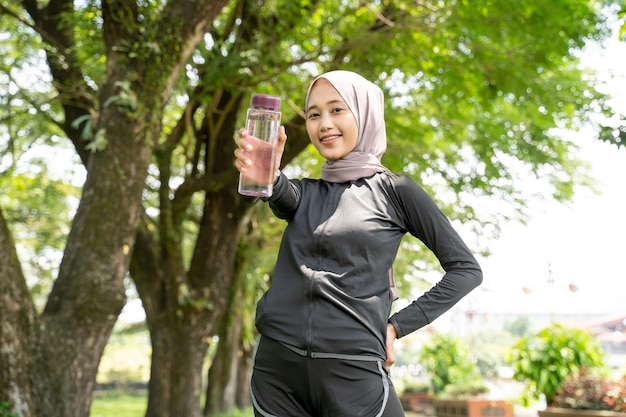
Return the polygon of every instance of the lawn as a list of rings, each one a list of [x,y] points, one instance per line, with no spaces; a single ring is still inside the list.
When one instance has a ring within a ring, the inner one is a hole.
[[[144,417],[147,404],[147,398],[145,394],[130,394],[114,392],[109,392],[95,395],[91,407],[90,417]],[[248,409],[235,412],[231,414],[223,414],[217,415],[214,417],[253,417],[253,413],[252,409]]]
[[[106,393],[108,394],[96,395],[94,397],[90,413],[90,417],[144,417],[147,404],[147,397],[144,395],[135,395],[119,393]]]
[[[150,357],[151,351],[149,333],[144,323],[130,325],[118,322],[106,347],[99,369],[97,381],[101,388],[95,392],[90,412],[90,417],[144,417],[147,406],[147,394],[145,381],[149,381],[150,373]],[[230,414],[221,414],[213,417],[253,417],[252,408]],[[134,383],[129,381],[143,381]]]

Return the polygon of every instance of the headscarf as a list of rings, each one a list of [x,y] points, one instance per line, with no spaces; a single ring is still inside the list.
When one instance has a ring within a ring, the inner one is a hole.
[[[343,99],[356,118],[358,129],[358,138],[354,149],[347,155],[335,161],[326,161],[323,165],[321,171],[321,178],[326,181],[333,182],[346,182],[373,175],[378,172],[389,172],[387,168],[381,164],[380,160],[386,149],[386,130],[384,116],[384,95],[380,88],[357,73],[343,70],[336,70],[318,76],[311,84],[307,92],[304,109],[308,108],[309,95],[317,79],[323,78],[330,82]]]

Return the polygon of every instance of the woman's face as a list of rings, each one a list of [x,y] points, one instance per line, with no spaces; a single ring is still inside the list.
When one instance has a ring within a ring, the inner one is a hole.
[[[355,148],[358,138],[358,128],[356,118],[340,95],[330,82],[323,78],[319,78],[315,83],[311,90],[306,111],[306,127],[310,140],[322,157],[332,162],[345,156]]]

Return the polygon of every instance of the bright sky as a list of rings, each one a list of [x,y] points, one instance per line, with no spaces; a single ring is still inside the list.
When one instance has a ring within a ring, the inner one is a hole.
[[[592,163],[592,174],[600,183],[598,196],[588,192],[579,193],[569,206],[556,203],[548,203],[529,214],[531,219],[527,225],[511,224],[504,226],[501,238],[491,244],[492,256],[481,261],[485,273],[484,289],[479,291],[460,308],[467,308],[468,303],[479,313],[517,313],[626,315],[626,147],[621,148],[594,140],[592,132],[587,131],[576,135],[574,140],[581,146],[580,158]],[[612,105],[618,114],[626,115],[626,43],[615,39],[607,44],[606,49],[592,48],[583,55],[583,65],[594,67],[607,82],[606,91],[614,96]],[[578,292],[570,292],[569,284],[576,284]],[[523,287],[532,288],[531,294],[524,293]],[[552,285],[547,284],[550,277],[555,281]]]
[[[626,314],[626,210],[626,149],[618,149],[614,146],[589,140],[583,150],[593,163],[593,173],[603,184],[598,195],[587,193],[579,194],[570,207],[555,203],[546,204],[543,210],[533,214],[528,225],[512,224],[505,226],[501,238],[491,245],[493,255],[481,261],[485,276],[484,287],[492,291],[482,292],[476,296],[477,308],[486,311],[546,312],[550,309],[557,313],[586,313]],[[575,284],[579,290],[573,293],[569,289],[569,284]],[[529,295],[522,291],[523,287],[530,287],[533,291]],[[551,286],[548,281],[551,276],[554,282]]]

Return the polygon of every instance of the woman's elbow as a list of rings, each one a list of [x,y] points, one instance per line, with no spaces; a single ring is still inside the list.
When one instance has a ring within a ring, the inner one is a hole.
[[[471,269],[470,273],[468,274],[472,284],[472,289],[473,289],[481,285],[483,281],[483,273],[481,268],[477,263],[475,267]]]

